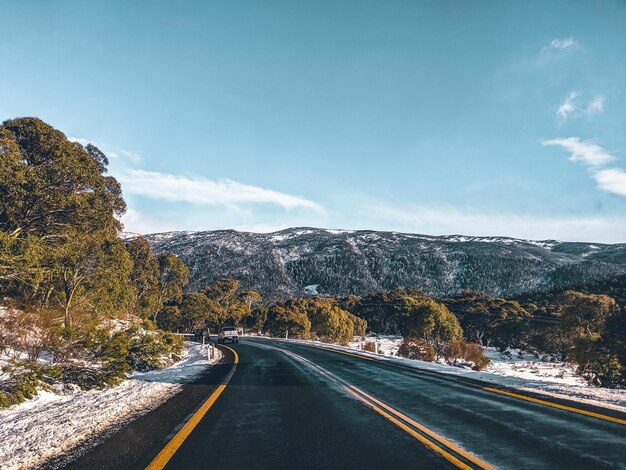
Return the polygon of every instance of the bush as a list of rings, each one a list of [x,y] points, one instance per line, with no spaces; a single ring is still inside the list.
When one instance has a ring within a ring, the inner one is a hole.
[[[145,371],[165,367],[182,358],[182,341],[180,337],[164,332],[157,330],[144,330],[132,328],[126,332],[130,335],[130,345],[128,353],[128,363],[134,370]]]
[[[469,343],[463,339],[451,340],[444,348],[444,357],[447,363],[454,365],[467,365],[476,370],[481,370],[489,364],[490,360],[484,355],[482,347],[480,345],[473,343]]]
[[[435,349],[425,340],[420,338],[410,337],[405,337],[398,351],[398,356],[424,361],[431,362],[435,359]]]
[[[103,327],[96,323],[81,326],[40,328],[36,330],[49,339],[47,350],[54,364],[45,365],[35,361],[23,361],[15,360],[3,368],[2,375],[8,378],[0,382],[0,408],[20,403],[35,396],[38,389],[48,388],[52,385],[74,384],[84,390],[113,386],[122,382],[132,370],[144,371],[167,366],[182,357],[182,341],[177,336],[157,330],[150,324],[135,323],[128,326],[116,322],[113,327]]]
[[[35,362],[16,362],[4,367],[2,371],[11,378],[1,381],[0,384],[0,408],[3,408],[20,403],[35,396],[39,388],[44,388],[49,389],[49,385],[53,381],[52,377],[56,376],[58,372],[57,368],[53,366],[45,366]]]
[[[368,351],[371,352],[376,352],[376,344],[373,342],[366,342],[362,344],[362,350]]]

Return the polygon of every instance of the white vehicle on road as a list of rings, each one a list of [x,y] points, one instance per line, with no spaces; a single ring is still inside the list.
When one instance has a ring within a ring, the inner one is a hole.
[[[226,340],[230,341],[232,343],[239,343],[239,337],[237,329],[233,327],[223,327],[218,335],[218,344],[224,344]]]

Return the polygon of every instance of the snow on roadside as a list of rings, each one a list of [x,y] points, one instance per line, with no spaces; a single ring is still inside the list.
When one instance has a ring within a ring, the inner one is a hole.
[[[572,364],[556,361],[549,355],[536,356],[536,355],[515,349],[500,352],[496,348],[490,347],[485,349],[484,353],[492,361],[483,371],[493,374],[529,380],[536,380],[553,383],[561,385],[586,387],[587,383],[584,378],[576,374],[576,367]]]
[[[322,346],[330,349],[347,350],[388,362],[399,363],[403,365],[450,375],[460,376],[506,387],[510,387],[529,392],[539,393],[558,398],[568,399],[588,404],[626,412],[626,389],[609,389],[590,386],[580,377],[574,376],[570,366],[562,363],[554,363],[552,368],[548,363],[542,366],[536,365],[529,365],[530,369],[538,370],[538,373],[526,370],[524,362],[528,363],[527,357],[507,359],[499,357],[499,353],[489,349],[485,352],[494,362],[484,371],[479,372],[464,368],[437,363],[421,361],[394,356],[373,353],[359,349],[358,342],[352,343],[348,346],[343,346],[315,341],[291,339],[287,340],[281,340]],[[387,348],[393,347],[388,344]]]
[[[5,410],[0,410],[0,469],[11,470],[30,468],[53,456],[64,452],[100,432],[118,427],[139,415],[150,411],[181,390],[183,383],[200,373],[211,363],[217,362],[221,357],[221,352],[215,348],[215,357],[209,362],[204,348],[199,343],[185,342],[185,359],[167,368],[143,373],[137,373],[118,386],[102,390],[76,391],[70,394],[60,395],[42,391],[33,399]]]
[[[396,356],[399,349],[404,339],[400,336],[386,335],[378,335],[378,348],[379,353],[388,356]],[[353,349],[361,350],[361,341],[353,341],[348,343],[348,346]]]

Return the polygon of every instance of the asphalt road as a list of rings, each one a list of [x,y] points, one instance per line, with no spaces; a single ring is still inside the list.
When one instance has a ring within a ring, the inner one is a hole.
[[[228,469],[232,468],[271,469],[496,468],[527,469],[552,468],[575,469],[626,468],[626,425],[486,390],[483,385],[433,373],[411,370],[376,361],[294,343],[243,338],[241,343],[231,346],[238,357],[236,369],[216,400],[171,456],[161,457],[157,463],[169,469]],[[80,469],[144,468],[165,448],[181,437],[174,437],[186,421],[194,421],[195,412],[219,386],[231,369],[235,354],[227,349],[225,362],[155,410],[129,424],[94,447],[87,448],[72,462],[59,460],[47,466]]]

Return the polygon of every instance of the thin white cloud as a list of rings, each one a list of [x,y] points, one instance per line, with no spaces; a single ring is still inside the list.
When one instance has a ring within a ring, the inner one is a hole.
[[[565,120],[577,110],[575,103],[575,101],[578,95],[576,92],[571,92],[557,110],[557,116],[560,118]]]
[[[557,139],[544,141],[542,145],[549,146],[553,145],[558,146],[572,153],[569,158],[571,161],[583,163],[601,190],[622,196],[626,196],[626,171],[618,168],[606,168],[608,163],[617,159],[602,147],[589,141],[583,141],[577,137],[571,137],[564,139]]]
[[[570,118],[576,118],[584,116],[588,116],[588,117],[600,114],[604,111],[605,97],[601,95],[597,95],[590,99],[585,97],[578,92],[574,91],[569,93],[557,109],[556,114],[559,119],[564,121]]]
[[[552,40],[549,44],[542,49],[542,53],[546,53],[552,51],[556,51],[563,52],[574,49],[578,48],[579,46],[578,42],[572,37],[566,38],[556,38]]]
[[[623,196],[626,196],[626,172],[620,169],[614,168],[609,168],[598,171],[593,175],[600,188],[606,191]]]
[[[587,105],[584,112],[588,115],[594,115],[602,113],[604,110],[605,99],[604,96],[597,96],[591,100]]]
[[[145,234],[172,231],[180,230],[181,225],[179,221],[166,219],[162,217],[155,218],[146,213],[134,209],[129,207],[126,212],[122,215],[121,220],[124,226],[124,231],[134,233]]]
[[[316,211],[323,211],[322,207],[316,203],[300,196],[288,194],[255,186],[245,184],[230,180],[213,180],[201,177],[191,177],[134,169],[128,169],[115,176],[122,182],[124,192],[149,197],[153,199],[190,203],[202,205],[228,205],[235,206],[248,203],[257,204],[272,204],[288,209],[304,208]]]
[[[582,140],[577,137],[570,137],[557,139],[547,140],[543,142],[543,146],[558,146],[572,153],[569,158],[571,161],[580,162],[590,167],[597,167],[605,165],[616,158],[608,152],[602,147],[588,140]]]

